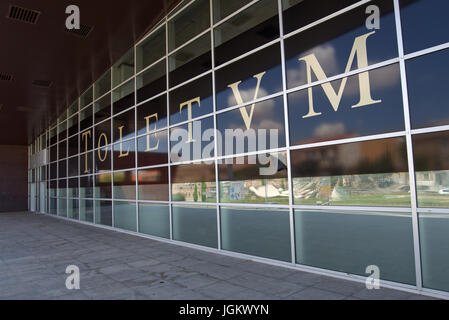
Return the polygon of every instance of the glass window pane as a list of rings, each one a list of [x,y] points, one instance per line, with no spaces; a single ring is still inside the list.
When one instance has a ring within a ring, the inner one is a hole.
[[[222,248],[225,250],[289,262],[291,262],[290,220],[289,211],[284,209],[250,208],[239,208],[221,207],[221,224]]]
[[[134,80],[130,80],[112,92],[113,104],[113,113],[116,114],[129,108],[135,104],[134,85]]]
[[[100,174],[95,176],[95,185],[94,196],[95,198],[108,199],[112,198],[112,178],[110,173],[103,173],[105,174]]]
[[[93,223],[94,221],[94,219],[93,214],[94,216],[93,209],[93,201],[91,200],[80,199],[80,220],[85,222],[89,222]]]
[[[112,226],[112,201],[95,201],[95,224],[99,224],[108,226]]]
[[[67,156],[67,140],[65,140],[60,142],[59,141],[58,152],[58,159],[65,159]]]
[[[449,125],[449,86],[447,80],[447,76],[449,73],[449,50],[445,50],[429,54],[406,61],[407,78],[409,101],[411,123],[413,129],[435,126]]]
[[[73,179],[68,179],[68,184],[67,195],[68,197],[77,198],[78,196],[78,178],[71,178]]]
[[[111,95],[107,95],[95,102],[94,109],[94,114],[95,122],[96,124],[110,117],[111,115]]]
[[[177,51],[169,57],[169,79],[170,87],[173,87],[211,69],[212,65],[211,56],[211,42],[210,35],[207,34],[203,36]]]
[[[168,22],[169,50],[173,50],[202,32],[210,26],[210,13],[209,0],[197,0],[181,12]]]
[[[302,90],[288,95],[290,130],[291,145],[315,143],[322,141],[344,139],[367,135],[371,135],[405,130],[404,119],[402,93],[399,66],[396,64],[388,66],[340,80]],[[344,83],[347,87],[345,92],[338,98],[332,94]],[[367,86],[362,87],[360,92],[360,82],[366,80],[368,76],[370,84],[366,82]]]
[[[197,164],[183,165],[171,167],[172,201],[203,202],[216,202],[215,166],[213,165],[199,163]]]
[[[74,134],[78,133],[78,115],[75,115],[70,118],[69,117],[68,124],[68,135],[69,137],[74,135]]]
[[[373,1],[369,3],[378,6],[381,14],[380,21],[381,29],[372,31],[366,29],[366,6],[361,6],[302,32],[285,40],[286,69],[287,77],[287,87],[291,88],[305,85],[313,81],[323,80],[329,77],[369,66],[398,56],[395,23],[393,8],[393,1]]]
[[[75,155],[77,155],[79,152],[78,135],[77,135],[70,138],[69,137],[68,144],[68,155],[69,157]]]
[[[68,111],[68,115],[69,117],[77,112],[78,112],[78,99],[69,107]]]
[[[138,75],[136,80],[137,92],[137,101],[138,103],[146,100],[166,90],[167,89],[166,66],[166,62],[165,60],[153,66],[139,75]]]
[[[156,98],[145,103],[137,107],[137,131],[138,135],[149,133],[153,131],[158,130],[167,126],[167,98],[165,94],[163,96]]]
[[[135,110],[134,108],[114,117],[113,120],[113,142],[117,142],[121,140],[126,140],[135,137]]]
[[[283,98],[279,97],[274,99],[268,100],[255,104],[247,106],[217,115],[217,129],[221,134],[221,138],[223,141],[224,155],[240,154],[245,153],[285,147],[286,143],[285,131],[284,108]]]
[[[61,179],[63,180],[58,180],[58,197],[66,197],[67,195],[67,180],[65,179]]]
[[[63,160],[58,162],[58,176],[59,178],[63,178],[67,177],[67,160]]]
[[[282,77],[280,48],[278,43],[266,49],[264,49],[248,57],[242,59],[230,65],[216,71],[216,85],[217,107],[218,110],[237,105],[282,91]]]
[[[117,228],[137,232],[137,223],[136,204],[131,202],[126,202],[114,201],[114,227]]]
[[[91,127],[93,124],[93,106],[89,106],[81,111],[80,114],[79,121],[80,119],[80,131],[82,131],[86,129]]]
[[[80,155],[80,175],[91,174],[93,173],[93,152],[91,151]]]
[[[139,203],[139,232],[142,233],[158,237],[169,239],[170,237],[170,227],[169,210],[169,206],[165,205],[159,205],[143,203]]]
[[[404,45],[405,53],[409,53],[444,43],[449,41],[449,36],[447,32],[449,28],[449,21],[447,18],[447,13],[449,10],[449,4],[447,0],[400,0]]]
[[[58,212],[57,210],[58,216],[63,217],[67,217],[67,199],[58,199]]]
[[[214,21],[215,23],[223,19],[239,9],[244,6],[251,2],[253,0],[214,0],[213,3],[214,17]]]
[[[120,143],[115,144],[113,147],[114,156],[113,157],[113,170],[120,170],[127,169],[135,167],[135,141],[133,138],[132,140],[124,141]]]
[[[67,138],[67,121],[64,121],[58,125],[58,139],[59,141],[63,140]]]
[[[355,212],[323,211],[295,210],[295,222],[297,263],[299,264],[359,275],[365,277],[366,268],[372,264],[380,267],[380,279],[414,285],[416,280],[414,264],[414,254],[411,213]]]
[[[95,150],[95,173],[102,173],[106,171],[111,171],[111,160],[112,146],[106,146],[108,147],[103,147],[99,149]]]
[[[289,194],[287,164],[285,153],[268,155],[264,154],[254,156],[242,157],[224,160],[224,163],[219,165],[219,171],[220,201],[223,203],[258,203],[285,204],[289,204]]]
[[[93,102],[93,89],[91,86],[87,91],[80,96],[80,109],[81,109],[90,104]]]
[[[449,222],[449,214],[445,213],[419,213],[419,227],[421,247],[422,279],[423,279],[423,287],[438,290],[449,291],[449,279],[447,276],[447,271],[449,268],[449,261],[447,252],[449,252]]]
[[[68,208],[67,217],[71,219],[78,220],[79,218],[79,200],[77,199],[68,199]]]
[[[190,83],[170,92],[170,125],[172,125],[190,120],[213,112],[212,81],[211,75],[207,75],[198,80]]]
[[[95,143],[94,148],[98,148],[111,144],[111,121],[109,120],[101,123],[95,126],[94,131],[94,139]]]
[[[393,206],[410,207],[410,191],[406,145],[405,138],[393,138],[389,139],[344,144],[333,146],[315,148],[303,150],[296,150],[291,152],[294,203],[300,205],[334,205],[379,206]]]
[[[77,176],[79,175],[79,157],[77,156],[73,157],[68,159],[68,173],[70,177]]]
[[[95,99],[99,98],[111,90],[111,71],[110,69],[94,84],[95,90]]]
[[[57,199],[55,198],[50,198],[50,214],[55,215],[57,214]]]
[[[151,134],[138,138],[137,142],[138,146],[138,167],[143,167],[168,163],[168,130],[164,130],[156,133]]]
[[[419,207],[432,207],[449,208],[449,132],[443,132],[414,135],[413,140],[414,157],[416,176],[416,181],[418,204]]]
[[[166,30],[164,25],[158,29],[149,36],[141,43],[137,47],[136,56],[137,72],[141,71],[146,67],[152,64],[163,57],[166,53]]]
[[[284,32],[286,34],[305,26],[329,15],[342,9],[359,1],[360,0],[350,0],[326,1],[325,5],[317,5],[316,0],[282,0],[283,10]]]
[[[217,210],[215,206],[172,206],[173,224],[173,236],[175,240],[181,241],[214,248],[218,248],[217,221]]]
[[[118,199],[135,200],[136,198],[136,171],[124,171],[120,172],[113,172],[113,187],[114,199]]]
[[[139,200],[167,201],[169,201],[169,195],[168,172],[168,167],[163,167],[154,169],[138,170],[138,182]]]
[[[215,49],[215,65],[218,66],[232,59],[275,39],[279,37],[279,22],[277,0],[262,0],[255,4],[226,21],[214,29]]]
[[[79,194],[80,198],[92,198],[93,196],[93,185],[94,177],[92,176],[83,176],[85,177],[80,177],[80,187]]]
[[[80,136],[80,152],[86,152],[93,149],[93,141],[94,137],[93,133],[93,129],[92,128],[82,132]]]
[[[113,86],[114,87],[118,86],[120,84],[134,75],[134,47],[128,51],[112,68]]]

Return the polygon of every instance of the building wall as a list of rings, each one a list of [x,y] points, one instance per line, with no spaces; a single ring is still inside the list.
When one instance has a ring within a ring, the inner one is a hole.
[[[28,209],[27,173],[28,159],[28,150],[27,146],[18,146],[0,145],[0,212],[25,211]]]

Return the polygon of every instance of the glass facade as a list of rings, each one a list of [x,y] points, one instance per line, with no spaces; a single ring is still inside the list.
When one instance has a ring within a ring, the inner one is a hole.
[[[367,266],[379,266],[381,280],[428,289],[448,291],[449,244],[449,87],[445,78],[449,71],[448,21],[445,17],[449,4],[446,0],[416,0],[328,1],[319,6],[312,0],[265,0],[253,1],[195,0],[178,7],[118,61],[56,119],[29,147],[30,155],[43,151],[47,152],[47,165],[29,171],[30,209],[62,217],[240,254],[367,277]],[[379,9],[379,19],[374,24],[366,10],[372,4]]]

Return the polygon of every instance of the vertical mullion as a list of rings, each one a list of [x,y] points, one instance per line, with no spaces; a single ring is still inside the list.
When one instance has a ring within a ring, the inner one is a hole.
[[[165,20],[165,27],[166,31],[165,36],[165,43],[166,49],[165,53],[166,61],[166,90],[167,112],[167,123],[168,145],[168,175],[169,197],[169,216],[170,236],[170,240],[174,240],[173,231],[173,221],[172,198],[172,194],[171,171],[171,153],[170,132],[171,134],[170,127],[170,107],[169,88],[170,84],[169,79],[169,57],[168,53],[169,41],[168,19],[166,15]]]
[[[291,250],[291,260],[292,264],[296,264],[297,259],[296,254],[295,231],[294,222],[293,195],[293,188],[292,173],[290,153],[290,142],[289,123],[288,102],[286,90],[287,90],[287,81],[286,70],[285,53],[284,38],[283,17],[283,13],[282,0],[278,0],[278,10],[279,18],[280,38],[281,56],[282,72],[283,99],[284,109],[284,118],[285,122],[284,127],[285,127],[286,145],[287,150],[286,154],[288,178],[289,194],[289,214],[290,228]]]
[[[214,0],[210,0],[210,32],[211,50],[212,72],[212,87],[213,107],[214,129],[214,149],[215,147],[214,156],[215,175],[216,191],[216,200],[217,222],[217,226],[218,250],[222,250],[222,243],[221,238],[222,234],[221,230],[220,201],[220,192],[218,164],[218,157],[219,153],[218,146],[217,122],[216,105],[216,91],[215,68],[215,60],[214,45],[215,41],[213,24],[214,26],[213,1]]]
[[[134,47],[134,99],[135,129],[135,135],[134,139],[135,145],[135,175],[136,179],[135,184],[135,189],[136,197],[135,195],[136,213],[136,232],[140,232],[139,211],[139,206],[138,199],[139,201],[138,184],[138,169],[137,171],[138,163],[138,151],[137,138],[138,134],[137,117],[137,76],[136,77],[137,69],[137,44],[135,44]]]
[[[416,186],[412,139],[408,92],[405,63],[404,54],[402,30],[401,21],[399,0],[394,0],[394,6],[398,46],[402,91],[404,114],[406,134],[406,139],[410,188],[412,216],[413,239],[416,279],[416,285],[418,290],[422,290],[422,280],[421,259],[420,246],[419,225],[417,207]]]
[[[111,217],[112,227],[113,227],[115,223],[114,216],[114,200],[115,196],[114,187],[114,152],[115,152],[113,125],[113,118],[114,114],[113,103],[114,98],[113,95],[113,89],[114,69],[112,65],[111,67],[111,76],[110,80],[111,84],[110,99],[111,104],[110,109],[111,114],[110,121],[111,143],[111,183],[110,181],[111,187]],[[95,204],[94,202],[94,207],[96,207]]]

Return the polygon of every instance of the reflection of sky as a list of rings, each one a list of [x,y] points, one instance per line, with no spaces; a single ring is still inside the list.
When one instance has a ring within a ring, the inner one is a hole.
[[[356,28],[314,48],[307,48],[302,46],[302,39],[305,38],[309,42],[311,38],[320,37],[320,35],[314,33],[321,32],[320,27],[311,29],[289,39],[285,41],[286,51],[286,69],[289,88],[307,84],[307,72],[305,63],[297,60],[310,54],[314,53],[322,66],[327,76],[333,76],[344,72],[356,37],[361,36],[371,31],[366,29],[364,19],[360,23],[360,27]],[[367,38],[368,61],[369,65],[382,61],[390,59],[397,56],[397,46],[394,17],[392,12],[380,18],[381,29]],[[344,15],[330,22],[338,21],[345,18]],[[354,60],[352,70],[356,69],[356,60]],[[315,75],[311,79],[316,81]],[[365,19],[366,16],[361,16]]]
[[[449,124],[449,99],[447,79],[449,72],[449,50],[445,50],[407,61],[406,67],[407,69],[408,87],[410,102],[410,114],[413,128],[420,128],[428,126],[441,125]]]
[[[290,94],[288,100],[289,108],[290,131],[292,139],[292,144],[304,143],[308,140],[338,138],[350,136],[356,136],[404,130],[404,122],[402,98],[398,64],[370,71],[371,91],[373,100],[382,100],[381,103],[355,108],[351,107],[360,101],[358,76],[349,77],[338,111],[335,112],[321,86],[313,87],[313,99],[315,112],[321,112],[323,115],[302,119],[309,111],[308,89]],[[340,85],[341,79],[333,86],[335,90]]]
[[[404,46],[405,52],[409,53],[433,46],[449,41],[449,33],[446,31],[449,30],[449,21],[446,14],[449,12],[449,1],[445,0],[434,0],[412,1],[400,1],[403,3],[412,3],[410,4],[401,6],[402,26],[403,30]]]

